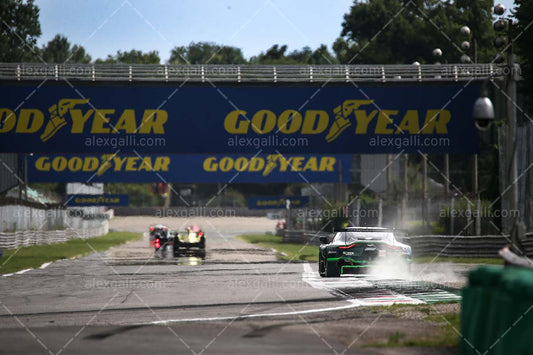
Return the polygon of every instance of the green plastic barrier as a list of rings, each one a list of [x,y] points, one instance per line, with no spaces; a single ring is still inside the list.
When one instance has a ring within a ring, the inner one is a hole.
[[[461,318],[461,341],[460,348],[463,355],[469,354],[476,355],[483,354],[487,355],[500,354],[533,354],[533,270],[514,268],[505,268],[497,266],[484,266],[469,273],[469,284],[463,291]]]

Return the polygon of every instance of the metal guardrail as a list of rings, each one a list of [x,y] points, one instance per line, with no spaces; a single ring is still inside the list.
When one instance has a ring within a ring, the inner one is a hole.
[[[510,239],[500,235],[492,236],[451,236],[445,235],[441,236],[434,235],[430,236],[413,236],[404,238],[405,242],[411,246],[414,257],[425,256],[462,257],[482,257],[486,258],[499,257],[498,251],[507,244],[510,244]],[[521,242],[525,253],[530,256],[533,252],[533,236],[530,236]]]
[[[137,65],[115,64],[50,64],[28,63],[0,63],[0,80],[63,80],[140,82],[146,81],[157,82],[183,82],[206,83],[218,82],[241,83],[278,83],[371,82],[383,83],[388,82],[409,82],[442,81],[446,82],[495,79],[502,79],[510,69],[505,65],[487,64],[442,64],[420,65]]]
[[[330,236],[332,233],[318,232],[312,232],[301,230],[284,230],[282,234],[282,241],[288,243],[302,244],[315,245],[320,245],[320,239],[319,241],[320,236]]]
[[[12,249],[35,245],[40,245],[56,243],[62,243],[72,239],[86,239],[107,234],[109,230],[109,225],[106,220],[100,227],[77,230],[71,229],[48,231],[35,231],[31,230],[19,231],[12,233],[0,233],[0,249]]]
[[[485,257],[483,258],[499,257],[498,252],[501,248],[510,243],[508,238],[501,235],[474,236],[434,235],[429,235],[425,236],[409,236],[401,238],[405,243],[411,246],[414,257],[431,256],[452,257]],[[299,230],[284,231],[283,241],[289,243],[293,243],[315,245],[320,245],[319,237],[323,235],[331,236],[331,234],[318,232],[314,232]],[[527,255],[533,255],[533,234],[527,234],[525,240],[520,241]]]
[[[251,210],[246,207],[231,207],[227,206],[215,207],[196,206],[186,207],[170,207],[166,208],[156,207],[142,207],[118,206],[114,208],[114,216],[143,216],[166,217],[180,217],[184,218],[195,217],[207,217],[211,218],[222,217],[263,217],[267,214],[265,210]]]

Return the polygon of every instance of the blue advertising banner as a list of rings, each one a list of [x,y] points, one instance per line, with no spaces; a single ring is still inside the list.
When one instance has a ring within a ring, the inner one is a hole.
[[[86,194],[77,194],[75,195],[67,195],[67,200],[65,204],[67,206],[73,206],[77,207],[88,206],[129,206],[129,194],[106,194],[102,195]]]
[[[248,209],[286,209],[286,199],[290,200],[290,208],[299,208],[304,206],[309,203],[309,196],[253,196],[248,198]]]
[[[94,155],[76,155],[72,154],[58,155],[34,154],[26,155],[28,170],[28,181],[33,182],[160,182],[187,183],[243,183],[338,182],[340,177],[345,184],[351,182],[351,155],[293,155],[272,154],[266,155],[149,155],[116,155],[112,154]]]
[[[50,84],[46,83],[38,87],[3,83],[0,87],[0,152],[83,153],[131,153],[146,154],[169,153],[225,153],[229,154],[308,153],[335,154],[358,153],[477,153],[478,135],[471,117],[472,107],[479,93],[477,84],[431,86],[427,85],[355,87],[351,85],[340,87],[229,87],[119,86],[108,86],[81,84],[71,87],[60,83]]]

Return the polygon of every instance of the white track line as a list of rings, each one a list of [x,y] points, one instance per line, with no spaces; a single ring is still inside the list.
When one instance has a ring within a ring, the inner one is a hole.
[[[365,306],[376,306],[391,305],[395,303],[414,304],[423,304],[425,302],[402,295],[389,295],[385,296],[364,299],[347,299],[340,301],[332,301],[335,302],[348,302],[348,304],[343,306],[321,308],[298,311],[284,312],[248,314],[232,316],[175,319],[147,322],[142,325],[166,325],[174,323],[199,322],[209,322],[218,321],[239,320],[257,318],[279,317],[327,312],[350,309]],[[302,263],[303,267],[302,280],[315,288],[333,291],[337,290],[333,287],[348,284],[352,286],[364,284],[373,285],[367,281],[351,278],[345,278],[325,279],[320,277],[312,268],[308,263]]]
[[[302,275],[302,280],[306,282],[314,288],[326,290],[337,293],[341,295],[345,295],[347,301],[355,301],[361,306],[380,306],[396,304],[423,304],[427,302],[401,294],[396,293],[371,297],[355,298],[343,292],[343,288],[362,288],[375,287],[373,283],[369,282],[367,278],[351,277],[325,278],[319,276],[317,272],[314,272],[309,263],[304,263],[303,266],[304,271]]]
[[[15,272],[15,274],[23,274],[31,270],[34,270],[30,268],[28,269],[26,269]]]
[[[349,304],[344,306],[323,308],[306,310],[300,311],[284,312],[270,313],[250,314],[233,316],[217,317],[196,318],[176,319],[157,321],[150,322],[145,324],[156,325],[175,323],[190,322],[215,321],[238,320],[244,319],[257,318],[278,317],[283,316],[298,315],[323,312],[328,312],[353,308],[361,306],[357,300],[349,300]]]
[[[29,269],[24,269],[13,273],[3,274],[0,276],[7,277],[12,276],[16,274],[23,274],[31,270],[33,270],[33,268],[27,268]],[[43,263],[39,268],[40,269],[44,269],[48,267],[48,266],[52,264],[52,262],[45,262],[47,263]]]
[[[53,263],[51,262],[46,262],[48,263],[43,263],[40,267],[39,269],[44,269]]]

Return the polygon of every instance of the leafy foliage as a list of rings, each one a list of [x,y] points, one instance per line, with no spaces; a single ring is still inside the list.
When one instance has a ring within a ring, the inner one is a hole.
[[[211,42],[200,42],[196,43],[192,42],[187,46],[177,46],[172,49],[169,64],[244,64],[246,61],[242,53],[241,49],[235,47],[219,45]]]
[[[132,49],[132,50],[123,52],[119,50],[114,56],[110,55],[104,60],[98,59],[94,62],[97,64],[103,64],[101,63],[110,64],[159,64],[161,60],[159,56],[158,51],[152,51],[145,53],[139,50]]]
[[[160,196],[153,193],[150,188],[150,184],[146,183],[145,184],[137,183],[124,184],[118,183],[109,183],[105,185],[105,192],[112,194],[129,194],[130,206],[159,206],[163,205],[163,200]]]
[[[73,63],[91,63],[91,57],[81,45],[71,45],[67,38],[62,35],[58,34],[40,50],[41,61],[42,59],[47,63],[64,63],[68,62]]]
[[[37,39],[41,34],[41,30],[39,20],[39,9],[34,4],[33,0],[24,1],[20,0],[2,0],[0,3],[0,62],[13,62],[28,61],[37,54],[37,49],[36,45]]]
[[[525,0],[515,0],[514,16],[518,21],[515,31],[515,35],[521,34],[516,39],[516,47],[521,59],[522,74],[524,78],[519,84],[525,98],[524,102],[530,111],[533,106],[533,53],[531,49],[533,48],[533,28],[531,25],[533,22],[533,2]]]
[[[276,44],[265,52],[261,52],[258,56],[253,57],[249,60],[251,64],[284,64],[288,65],[301,64],[312,64],[316,65],[321,64],[336,64],[337,60],[334,55],[330,53],[326,45],[322,45],[314,51],[309,47],[305,47],[300,50],[296,50],[290,53],[286,54],[287,50],[287,45],[280,46]]]
[[[492,0],[458,1],[423,0],[413,1],[381,0],[370,0],[366,2],[355,2],[349,13],[345,15],[341,36],[334,44],[333,48],[340,62],[348,64],[368,64],[372,63],[393,64],[407,64],[417,61],[421,63],[432,63],[437,60],[432,54],[434,48],[440,48],[443,52],[443,57],[438,60],[444,62],[458,62],[463,53],[460,47],[461,42],[467,39],[460,32],[460,28],[465,25],[470,26],[472,35],[471,41],[476,43],[478,61],[490,61],[495,51],[492,41],[494,37],[491,20]],[[467,53],[473,58],[475,53]]]

